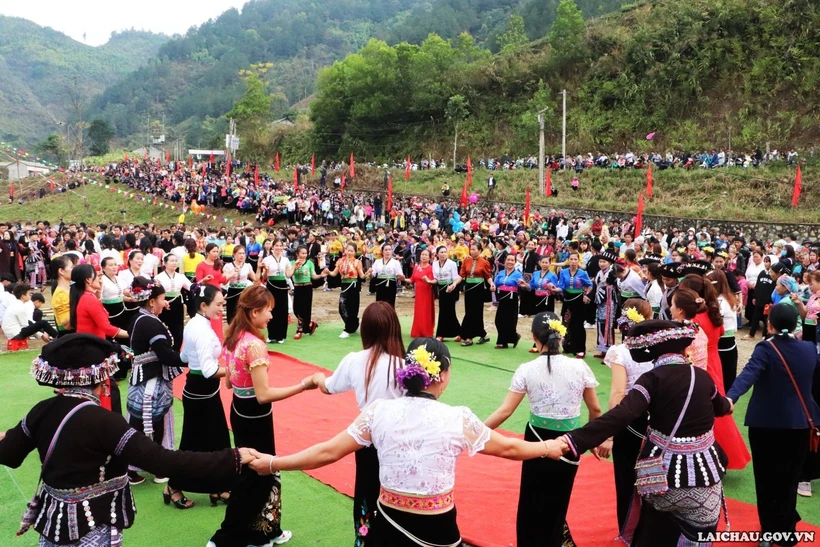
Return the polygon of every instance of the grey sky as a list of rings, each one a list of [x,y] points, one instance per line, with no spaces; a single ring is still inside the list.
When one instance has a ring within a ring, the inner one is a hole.
[[[133,28],[167,34],[183,34],[192,26],[196,26],[216,17],[231,7],[241,8],[248,0],[142,0],[136,3],[127,3],[120,0],[1,0],[0,5],[0,15],[21,17],[62,32],[81,42],[86,33],[85,43],[96,46],[105,43],[112,32]]]

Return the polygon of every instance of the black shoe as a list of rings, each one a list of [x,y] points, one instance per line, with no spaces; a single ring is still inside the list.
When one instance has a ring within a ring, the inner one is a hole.
[[[517,334],[517,337],[515,343],[513,344],[513,348],[517,348],[517,346],[519,342],[521,339],[521,335],[519,334]]]
[[[478,345],[484,344],[491,341],[489,337],[481,337],[477,342]]]
[[[145,482],[145,478],[136,472],[134,471],[129,471],[128,474],[129,484],[133,486],[133,485],[137,485]]]

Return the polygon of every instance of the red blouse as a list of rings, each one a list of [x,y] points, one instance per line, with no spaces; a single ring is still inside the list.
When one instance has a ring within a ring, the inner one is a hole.
[[[211,275],[213,278],[205,283],[207,284],[219,287],[227,282],[227,280],[223,273],[219,270],[215,269],[213,265],[209,265],[203,261],[197,265],[195,274],[197,282],[201,282],[204,277]]]
[[[88,333],[103,338],[116,336],[120,329],[110,323],[108,313],[101,302],[92,291],[87,291],[81,296],[77,305],[76,316],[76,333]]]

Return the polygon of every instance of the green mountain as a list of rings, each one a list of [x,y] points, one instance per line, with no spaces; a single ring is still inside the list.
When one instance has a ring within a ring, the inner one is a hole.
[[[3,140],[20,143],[30,143],[60,129],[56,124],[70,116],[70,96],[79,97],[85,103],[124,75],[133,71],[153,57],[161,45],[169,39],[162,35],[132,30],[113,34],[107,43],[98,47],[84,45],[59,32],[20,18],[0,16],[0,133]]]
[[[363,47],[371,37],[378,37],[393,43],[404,41],[419,43],[432,31],[448,39],[466,31],[478,37],[479,42],[495,49],[495,32],[503,30],[510,13],[530,14],[527,19],[541,23],[526,29],[532,38],[542,37],[554,17],[555,0],[336,0],[329,2],[305,2],[298,0],[252,0],[240,10],[232,9],[162,46],[155,59],[110,87],[94,102],[95,113],[111,123],[119,137],[135,136],[144,126],[146,115],[167,121],[169,138],[185,137],[189,145],[219,145],[225,124],[223,116],[244,91],[244,84],[238,76],[240,71],[258,63],[274,63],[264,76],[269,90],[274,96],[271,119],[285,116],[292,106],[312,95],[319,70]],[[581,0],[587,14],[618,9],[621,0]]]

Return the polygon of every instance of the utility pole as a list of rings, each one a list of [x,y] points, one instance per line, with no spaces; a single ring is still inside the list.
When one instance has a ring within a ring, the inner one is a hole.
[[[538,112],[538,119],[540,132],[539,141],[539,183],[538,181],[539,188],[542,188],[542,192],[545,196],[547,191],[545,185],[545,138],[544,134],[545,128],[544,114],[547,109],[544,109]]]
[[[566,126],[566,120],[567,108],[566,104],[567,100],[567,92],[565,89],[562,91],[563,99],[563,123],[562,146],[563,166],[563,170],[566,170],[567,159],[566,154],[566,135],[567,131]]]

